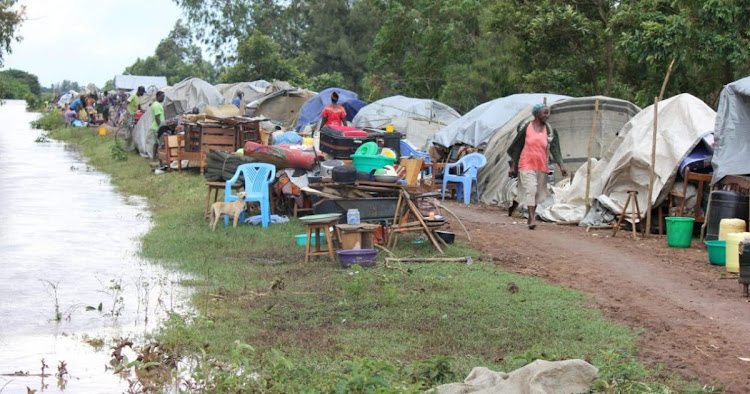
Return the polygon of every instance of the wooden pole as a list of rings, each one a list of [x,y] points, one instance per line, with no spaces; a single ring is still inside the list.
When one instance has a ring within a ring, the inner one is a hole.
[[[595,110],[593,118],[588,148],[587,159],[587,170],[586,191],[585,208],[585,212],[584,216],[588,214],[591,206],[590,197],[591,169],[591,160],[592,156],[593,144],[595,139],[595,135],[596,127],[598,119],[599,103],[598,97],[595,101]]]
[[[655,176],[655,167],[656,147],[657,137],[658,115],[658,102],[662,100],[665,90],[667,84],[673,69],[673,66],[675,62],[675,58],[673,58],[669,66],[658,97],[655,97],[654,106],[654,125],[652,141],[651,164],[646,216],[646,225],[642,232],[645,239],[650,233],[652,218],[652,212],[653,206],[652,199]]]

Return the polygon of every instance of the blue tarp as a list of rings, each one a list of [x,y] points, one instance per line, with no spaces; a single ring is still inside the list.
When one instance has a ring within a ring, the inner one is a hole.
[[[301,108],[298,122],[296,130],[299,132],[306,126],[317,122],[321,120],[321,113],[325,106],[331,104],[330,95],[335,91],[339,96],[338,104],[344,106],[347,102],[355,100],[359,102],[357,93],[340,88],[332,87],[333,88],[328,88],[320,92],[315,96],[306,101]],[[346,119],[350,119],[348,115]]]
[[[346,121],[350,123],[362,108],[369,104],[359,99],[354,99],[342,104],[347,114]]]

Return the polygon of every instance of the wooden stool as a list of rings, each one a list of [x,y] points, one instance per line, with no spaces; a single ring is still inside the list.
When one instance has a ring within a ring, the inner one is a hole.
[[[622,211],[618,216],[618,220],[616,225],[614,227],[612,236],[614,237],[620,228],[623,220],[627,215],[627,209],[632,199],[633,204],[631,209],[632,231],[634,239],[638,239],[637,238],[636,224],[640,222],[640,211],[637,199],[638,191],[628,190],[628,196],[624,205]]]
[[[333,233],[328,229],[337,223],[340,218],[337,217],[325,222],[311,223],[307,223],[305,259],[305,263],[308,263],[311,256],[321,256],[328,255],[331,261],[335,263],[333,240]],[[321,230],[325,236],[327,245],[327,250],[321,251],[321,242],[320,238],[321,234]],[[311,251],[312,241],[311,234],[315,233],[315,251]]]
[[[373,245],[374,235],[380,225],[375,224],[362,223],[358,225],[340,224],[335,226],[337,238],[340,244],[341,249],[347,250],[354,249],[374,249]]]
[[[219,190],[225,190],[225,182],[208,181],[206,184],[208,187],[208,192],[206,202],[206,206],[204,216],[207,220],[210,216],[211,194],[212,190],[214,193],[213,203],[218,201],[218,194]],[[232,184],[232,189],[235,190],[240,189],[242,185],[238,183]]]

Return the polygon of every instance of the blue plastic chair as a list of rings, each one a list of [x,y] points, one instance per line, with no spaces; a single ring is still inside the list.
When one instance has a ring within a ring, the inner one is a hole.
[[[465,156],[455,163],[447,164],[443,175],[442,200],[444,200],[448,182],[453,182],[457,183],[457,199],[463,194],[463,201],[466,205],[470,205],[471,187],[473,182],[475,186],[477,202],[479,202],[480,197],[477,178],[478,171],[485,166],[487,161],[484,155],[477,153],[472,153]],[[451,174],[450,169],[458,167],[458,172],[460,175]]]
[[[429,153],[419,151],[412,147],[407,141],[402,139],[400,142],[400,154],[402,158],[414,157],[418,159],[422,159],[424,163],[431,164],[431,159]],[[431,167],[427,167],[427,172],[431,173],[432,169]]]
[[[225,202],[232,202],[238,199],[237,195],[232,194],[232,185],[238,181],[241,173],[244,183],[244,190],[246,194],[246,202],[259,202],[263,228],[268,227],[270,220],[270,205],[269,186],[275,180],[276,174],[276,169],[274,165],[263,163],[248,163],[239,165],[233,177],[225,183]],[[229,217],[225,216],[224,220],[225,226],[229,226]],[[240,217],[240,221],[244,221],[244,212]]]

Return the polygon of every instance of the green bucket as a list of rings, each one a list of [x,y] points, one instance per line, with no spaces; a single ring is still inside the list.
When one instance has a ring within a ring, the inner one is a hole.
[[[693,227],[695,219],[690,217],[666,217],[667,231],[667,243],[669,247],[682,248],[687,248],[691,246]]]
[[[705,242],[708,252],[708,258],[710,263],[714,265],[725,266],[726,264],[726,240],[712,240]]]

